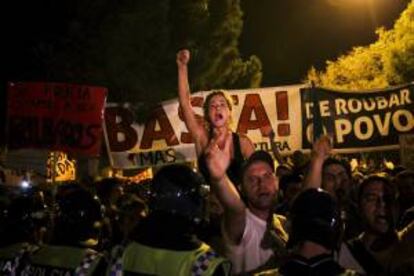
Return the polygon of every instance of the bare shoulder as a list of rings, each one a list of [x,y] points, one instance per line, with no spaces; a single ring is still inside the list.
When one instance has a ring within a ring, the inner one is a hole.
[[[193,137],[196,149],[197,155],[197,156],[201,156],[201,154],[205,151],[208,146],[209,142],[206,130],[201,128],[200,128],[197,134],[193,133]]]
[[[250,138],[245,134],[243,133],[237,133],[237,134],[240,138],[241,142],[243,140],[247,140],[251,142]]]
[[[244,158],[248,158],[255,150],[255,147],[253,143],[247,135],[239,133],[239,137],[241,150],[244,157]]]

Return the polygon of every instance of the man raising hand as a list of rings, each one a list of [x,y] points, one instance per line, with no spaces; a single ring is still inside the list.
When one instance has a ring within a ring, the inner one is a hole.
[[[241,196],[226,175],[226,170],[230,162],[230,132],[225,138],[224,148],[220,149],[215,139],[211,140],[205,152],[207,166],[210,172],[212,189],[222,205],[224,210],[222,229],[226,248],[226,256],[233,262],[233,273],[237,274],[250,272],[262,269],[275,256],[274,252],[267,242],[269,228],[277,235],[272,235],[283,244],[287,239],[287,235],[282,226],[285,220],[283,217],[274,215],[272,211],[278,190],[278,180],[274,172],[274,162],[270,154],[264,151],[257,151],[252,154],[242,167],[241,180]]]

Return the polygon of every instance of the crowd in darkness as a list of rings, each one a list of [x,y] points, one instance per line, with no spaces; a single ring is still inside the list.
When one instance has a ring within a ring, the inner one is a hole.
[[[114,178],[103,179],[97,182],[69,183],[50,189],[32,188],[18,191],[2,188],[1,216],[0,231],[0,265],[3,274],[48,275],[57,271],[71,275],[85,266],[99,275],[138,269],[132,259],[151,259],[157,252],[146,252],[148,248],[176,252],[192,252],[208,245],[208,252],[214,252],[209,264],[214,267],[211,274],[308,275],[335,275],[351,271],[364,275],[412,275],[414,260],[413,248],[414,234],[414,171],[400,166],[389,168],[351,168],[349,161],[331,154],[329,140],[323,137],[316,142],[310,158],[297,152],[295,157],[282,158],[282,163],[275,168],[271,153],[255,151],[243,165],[241,183],[232,183],[228,177],[218,178],[220,164],[225,164],[225,149],[210,146],[206,159],[211,183],[207,183],[202,175],[183,165],[170,165],[160,170],[153,179],[133,184]],[[322,256],[336,265],[328,269],[312,265],[321,260]],[[221,190],[223,186],[234,192],[229,198],[222,198],[228,192]],[[303,267],[299,268],[292,268],[292,262],[300,260]],[[196,261],[193,256],[188,255],[189,267]],[[163,271],[159,268],[148,272],[162,275]],[[176,270],[177,275],[188,275],[184,270]],[[164,260],[166,269],[171,261]],[[163,267],[153,259],[153,265]],[[262,225],[263,229],[259,231],[256,224]],[[59,269],[59,261],[66,265]],[[164,275],[173,275],[170,269]],[[295,162],[285,162],[288,158]]]
[[[183,164],[173,164],[158,168],[153,179],[134,184],[113,178],[64,184],[47,189],[33,188],[18,192],[8,190],[5,185],[1,186],[0,217],[0,275],[414,275],[414,170],[402,166],[369,168],[351,168],[349,160],[333,155],[329,136],[322,136],[314,141],[312,152],[308,157],[299,151],[290,156],[281,156],[274,146],[271,152],[256,150],[247,136],[231,132],[231,104],[223,91],[213,92],[206,98],[204,108],[206,124],[200,124],[191,108],[187,71],[190,53],[182,49],[177,55],[179,97],[186,125],[193,137],[197,156],[197,165],[195,169]],[[270,132],[271,143],[276,143]]]

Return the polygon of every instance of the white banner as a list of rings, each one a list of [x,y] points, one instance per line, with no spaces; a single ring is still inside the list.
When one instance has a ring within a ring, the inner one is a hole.
[[[337,91],[316,87],[312,89],[303,85],[227,91],[233,102],[233,131],[245,134],[255,143],[256,149],[270,150],[270,142],[267,136],[272,129],[276,135],[276,139],[279,150],[282,154],[290,154],[297,150],[310,150],[314,129],[318,135],[323,132],[331,135],[334,149],[338,153],[346,153],[399,149],[398,135],[414,133],[414,84],[409,84],[383,90],[367,91]],[[105,110],[105,136],[112,167],[126,169],[161,165],[169,163],[195,160],[194,146],[179,111],[178,100],[163,102],[155,109],[150,118],[145,124],[140,125],[135,122],[133,108],[125,104],[108,104]],[[192,95],[192,105],[197,115],[202,119],[202,107],[205,96],[210,92],[200,92]]]
[[[129,169],[142,167],[163,165],[169,163],[189,161],[194,161],[196,157],[193,143],[180,114],[178,100],[170,100],[162,103],[153,113],[150,119],[143,125],[137,124],[134,119],[133,107],[127,104],[107,104],[105,111],[105,123],[104,128],[106,142],[111,164],[115,168]],[[246,134],[255,144],[258,149],[270,150],[270,144],[267,136],[271,129],[275,132],[278,148],[283,155],[302,148],[302,115],[300,90],[305,85],[294,85],[290,86],[227,91],[233,102],[233,131]],[[202,107],[205,96],[211,91],[192,93],[192,104],[196,114],[202,117]]]

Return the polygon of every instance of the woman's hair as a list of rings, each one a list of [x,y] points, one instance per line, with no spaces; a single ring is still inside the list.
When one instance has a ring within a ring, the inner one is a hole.
[[[218,95],[222,96],[225,99],[228,106],[231,111],[232,109],[232,102],[228,95],[227,95],[225,91],[221,90],[215,90],[217,91],[213,91],[209,94],[207,96],[204,102],[203,107],[203,111],[205,116],[208,114],[210,101],[211,101],[213,97]]]
[[[203,106],[203,111],[205,120],[207,123],[207,127],[209,130],[210,126],[210,122],[208,117],[209,107],[211,101],[213,97],[218,95],[223,97],[225,100],[230,111],[232,111],[232,101],[225,91],[221,90],[217,90],[210,93],[209,93],[205,99]],[[229,123],[231,123],[231,116],[230,119]]]

